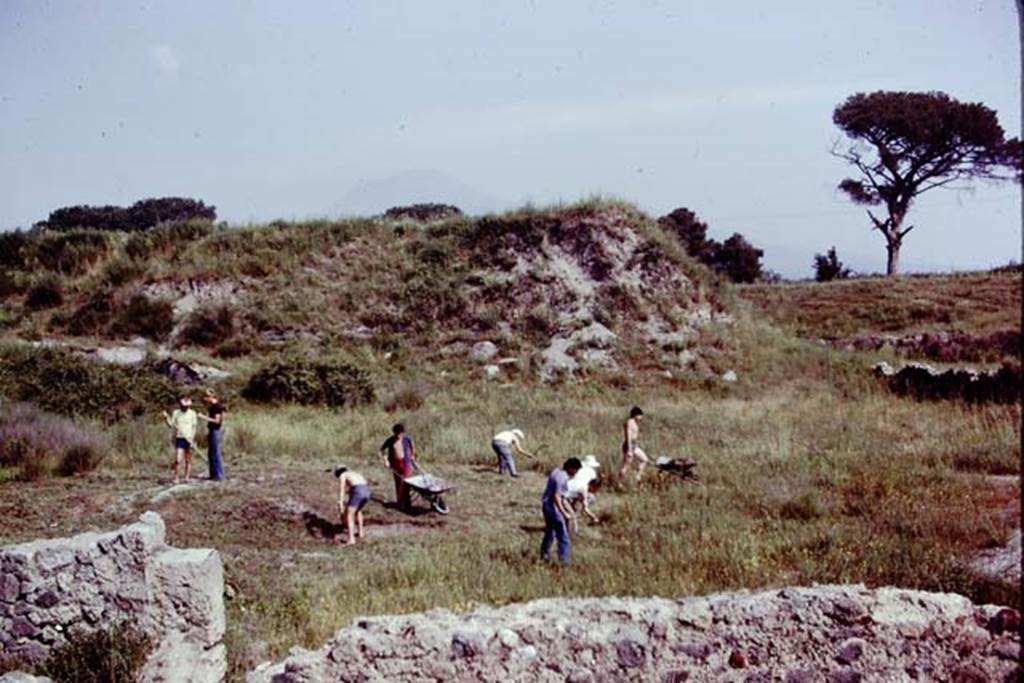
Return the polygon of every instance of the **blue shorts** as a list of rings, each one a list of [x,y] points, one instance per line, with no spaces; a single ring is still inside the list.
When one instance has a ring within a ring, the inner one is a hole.
[[[182,438],[175,438],[174,443],[176,449],[187,450],[191,450],[192,446],[191,442],[189,440]]]
[[[370,500],[371,494],[369,487],[364,484],[353,486],[347,505],[348,508],[353,508],[360,511]]]

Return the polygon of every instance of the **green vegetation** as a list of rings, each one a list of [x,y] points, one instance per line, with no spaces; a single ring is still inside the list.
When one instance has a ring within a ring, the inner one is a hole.
[[[79,358],[67,351],[55,348],[35,348],[25,345],[0,345],[0,395],[9,401],[31,402],[46,410],[64,415],[101,417],[111,420],[139,414],[152,408],[172,402],[176,394],[176,388],[169,380],[154,373],[152,369],[145,365],[131,368],[102,364]]]
[[[826,283],[793,283],[741,286],[736,289],[740,297],[751,302],[769,319],[804,337],[839,338],[865,333],[904,333],[951,329],[980,333],[1020,328],[1020,317],[1022,288],[1020,274],[981,272],[949,275],[856,278]]]
[[[245,398],[260,402],[287,402],[308,405],[323,405],[331,407],[339,407],[364,404],[375,399],[373,384],[367,372],[349,361],[337,358],[331,359],[319,358],[315,360],[292,355],[272,362],[258,370],[250,379],[243,392]]]
[[[48,677],[57,682],[72,681],[79,683],[133,683],[136,679],[154,643],[147,636],[137,633],[131,626],[122,624],[103,631],[98,631],[88,634],[72,634],[67,643],[36,669],[37,675]]]

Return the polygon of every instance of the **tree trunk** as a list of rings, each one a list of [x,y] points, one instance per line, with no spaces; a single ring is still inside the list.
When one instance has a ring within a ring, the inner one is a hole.
[[[898,274],[899,264],[899,254],[901,245],[900,242],[890,242],[887,243],[887,276],[892,276]]]

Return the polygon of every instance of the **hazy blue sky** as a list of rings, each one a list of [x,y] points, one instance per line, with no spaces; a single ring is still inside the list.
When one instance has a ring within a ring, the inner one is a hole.
[[[738,230],[766,249],[767,265],[792,275],[809,275],[812,255],[836,244],[841,258],[864,270],[884,269],[884,244],[863,213],[834,190],[848,170],[828,152],[837,135],[830,113],[848,94],[879,89],[936,90],[993,107],[1010,135],[1020,135],[1020,53],[1014,0],[781,0],[777,2],[386,1],[344,2],[56,2],[0,0],[0,228],[27,227],[56,207],[75,204],[127,204],[149,196],[184,195],[207,200],[230,223],[380,210],[414,199],[462,202],[474,210],[566,200],[601,192],[631,200],[655,216],[684,205],[696,211],[720,239]],[[1021,259],[1020,187],[982,185],[973,193],[932,192],[921,199],[907,220],[917,226],[904,245],[907,266],[974,268]]]

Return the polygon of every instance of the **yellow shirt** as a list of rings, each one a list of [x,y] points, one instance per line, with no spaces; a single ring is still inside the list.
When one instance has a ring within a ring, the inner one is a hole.
[[[175,409],[172,413],[168,421],[170,425],[175,429],[175,438],[182,438],[192,442],[195,440],[195,436],[198,418],[196,413],[193,409],[189,408],[187,410]]]

